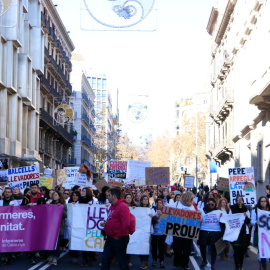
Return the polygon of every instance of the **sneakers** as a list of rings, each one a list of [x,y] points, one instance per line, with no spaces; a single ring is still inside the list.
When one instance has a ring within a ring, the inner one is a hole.
[[[161,261],[160,264],[160,268],[165,268],[166,267],[163,261]]]
[[[155,260],[153,260],[152,267],[158,266],[157,265],[157,261]]]
[[[207,265],[207,261],[202,261],[201,265],[199,266],[202,268],[206,266]]]

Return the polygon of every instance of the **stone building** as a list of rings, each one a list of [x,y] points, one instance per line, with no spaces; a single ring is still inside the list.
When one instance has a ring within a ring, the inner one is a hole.
[[[68,34],[66,29],[60,17],[52,0],[42,1],[41,19],[45,42],[44,51],[44,75],[40,77],[41,84],[40,107],[40,122],[39,145],[39,152],[42,159],[42,167],[49,167],[55,169],[59,169],[68,166],[69,163],[72,163],[72,156],[71,149],[73,142],[74,133],[73,131],[72,122],[64,123],[56,121],[57,117],[54,112],[58,106],[63,103],[69,104],[69,98],[72,93],[72,87],[70,81],[70,73],[72,69],[72,65],[70,60],[74,45]]]
[[[208,133],[208,150],[207,154],[210,159],[218,161],[218,175],[224,177],[228,177],[228,167],[254,167],[257,190],[257,196],[265,194],[264,189],[265,185],[270,183],[270,117],[269,113],[270,103],[270,72],[269,68],[270,24],[270,1],[259,0],[239,1],[235,0],[219,1],[212,10],[207,28],[208,33],[212,36],[212,48],[211,101],[210,118],[207,125]]]
[[[9,6],[2,6],[0,10],[0,157],[9,158],[10,167],[26,166],[28,162],[40,161],[39,152],[39,119],[40,97],[40,80],[39,76],[42,76],[44,71],[44,34],[41,27],[41,3],[37,0],[27,1],[16,0]]]

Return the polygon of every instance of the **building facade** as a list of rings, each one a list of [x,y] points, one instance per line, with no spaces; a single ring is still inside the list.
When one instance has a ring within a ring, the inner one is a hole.
[[[41,3],[37,0],[27,1],[15,0],[10,6],[6,6],[5,12],[0,13],[0,156],[10,159],[10,167],[20,167],[36,161],[40,161],[39,152],[39,123],[40,93],[40,77],[44,71],[44,34],[41,27]]]
[[[92,171],[92,172],[96,172],[94,157],[96,153],[96,148],[94,144],[94,140],[96,132],[95,123],[95,112],[94,108],[95,96],[93,91],[87,78],[87,73],[84,64],[84,60],[82,56],[77,54],[73,54],[72,59],[72,63],[73,69],[71,75],[71,80],[73,88],[73,91],[71,99],[71,104],[73,108],[75,114],[74,125],[74,129],[77,133],[76,138],[73,145],[73,155],[72,163],[78,166],[82,163],[86,164]]]
[[[221,2],[212,9],[207,29],[212,38],[211,110],[209,120],[207,124],[208,133],[208,157],[218,163],[218,174],[222,177],[228,177],[228,168],[237,167],[254,167],[257,192],[258,196],[265,194],[264,189],[266,184],[269,184],[270,176],[270,119],[269,115],[270,101],[270,75],[268,59],[270,40],[269,31],[270,5],[269,1],[259,0],[241,1],[232,0]]]
[[[74,45],[68,34],[66,29],[54,5],[52,0],[42,1],[41,20],[45,39],[44,50],[44,74],[40,78],[41,83],[40,100],[40,122],[39,145],[39,152],[42,159],[42,168],[47,167],[55,169],[59,169],[68,166],[69,163],[72,163],[72,153],[71,149],[74,135],[72,123],[65,123],[58,121],[55,112],[59,105],[63,103],[69,104],[69,98],[72,93],[72,87],[70,81],[70,74],[72,69],[72,65],[70,60]]]
[[[101,165],[103,168],[107,168],[107,161],[111,159],[116,158],[116,148],[118,136],[117,126],[118,122],[118,115],[113,115],[112,108],[112,98],[110,93],[107,87],[107,80],[106,75],[92,75],[88,77],[90,83],[95,95],[95,107],[96,117],[95,121],[96,133],[96,145],[97,149],[96,158],[96,167],[98,171]]]

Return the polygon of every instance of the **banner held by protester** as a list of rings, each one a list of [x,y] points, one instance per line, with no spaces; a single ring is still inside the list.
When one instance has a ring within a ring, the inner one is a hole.
[[[245,205],[252,205],[256,203],[256,191],[254,175],[254,168],[252,167],[240,167],[238,168],[232,168],[228,169],[229,174],[230,196],[230,202],[232,205],[236,203],[236,199],[238,195],[242,196],[244,200]]]
[[[30,188],[31,184],[35,184],[39,185],[40,180],[39,165],[34,165],[30,166],[15,168],[11,168],[7,170],[8,184],[8,186],[12,188],[17,187],[19,187],[22,191],[26,188]]]
[[[40,250],[55,250],[57,240],[61,223],[63,210],[63,205],[39,205],[31,207],[26,206],[6,207],[0,207],[0,225],[1,239],[0,252],[24,252]]]
[[[257,210],[258,219],[260,222],[260,224],[258,226],[258,239],[259,241],[258,246],[259,250],[260,258],[270,258],[270,212],[268,211],[260,210],[258,207]]]
[[[162,214],[160,218],[160,222],[159,233],[170,235],[178,237],[193,239],[198,239],[200,230],[201,213],[196,211],[192,211],[174,208],[168,207],[162,207]]]

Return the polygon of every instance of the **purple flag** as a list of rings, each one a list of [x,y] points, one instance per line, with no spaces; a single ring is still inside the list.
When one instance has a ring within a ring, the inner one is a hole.
[[[9,207],[11,206],[0,207],[0,232],[1,238],[0,249],[0,253],[5,252],[21,252],[43,250],[55,250],[60,227],[63,211],[63,205],[40,205],[32,207],[24,206],[17,207],[17,206]]]

